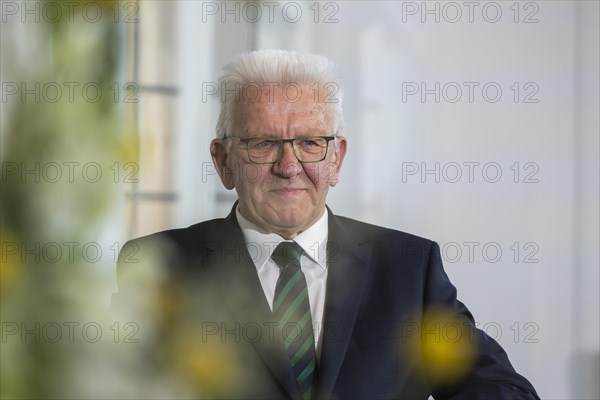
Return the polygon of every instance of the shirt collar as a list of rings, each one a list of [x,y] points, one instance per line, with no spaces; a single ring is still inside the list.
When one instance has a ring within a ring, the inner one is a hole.
[[[239,213],[239,205],[236,209],[236,217],[245,239],[246,245],[251,258],[258,271],[262,268],[270,257],[277,245],[287,240],[275,233],[266,233],[260,230],[256,225],[245,218]],[[309,258],[321,268],[326,270],[325,252],[328,235],[328,213],[326,209],[323,214],[314,224],[293,239],[304,251],[303,255]]]

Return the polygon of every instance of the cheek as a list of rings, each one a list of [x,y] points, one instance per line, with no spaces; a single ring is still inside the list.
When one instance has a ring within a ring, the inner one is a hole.
[[[268,168],[255,164],[241,164],[237,172],[236,170],[237,185],[241,190],[247,193],[251,193],[255,195],[260,193],[267,187],[270,177]]]
[[[309,164],[305,167],[304,171],[306,175],[313,184],[317,190],[322,190],[323,188],[328,186],[328,181],[331,174],[331,170],[330,163],[324,162],[320,162],[322,163]]]

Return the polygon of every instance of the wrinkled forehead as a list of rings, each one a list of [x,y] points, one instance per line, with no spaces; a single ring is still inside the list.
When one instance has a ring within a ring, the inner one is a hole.
[[[260,85],[249,85],[241,89],[237,123],[238,127],[246,131],[283,130],[302,131],[303,129],[316,130],[325,134],[331,134],[333,127],[333,106],[327,102],[327,94],[322,84],[317,83],[309,84],[298,84],[294,83],[282,84],[273,83]]]

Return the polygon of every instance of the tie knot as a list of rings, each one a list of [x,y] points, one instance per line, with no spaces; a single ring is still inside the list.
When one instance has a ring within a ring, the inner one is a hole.
[[[293,242],[281,242],[272,253],[271,257],[280,268],[283,268],[289,265],[300,267],[300,258],[303,250],[297,243]]]

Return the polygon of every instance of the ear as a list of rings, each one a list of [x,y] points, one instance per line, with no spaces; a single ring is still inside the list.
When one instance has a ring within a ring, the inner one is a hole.
[[[339,136],[336,140],[338,141],[337,146],[334,144],[333,146],[335,150],[331,159],[330,166],[329,184],[332,188],[338,183],[338,179],[339,175],[347,149],[347,139],[343,136]]]
[[[210,147],[210,152],[214,165],[225,188],[229,190],[233,189],[235,187],[233,170],[228,166],[229,159],[229,155],[227,152],[223,139],[217,138],[212,140]]]

